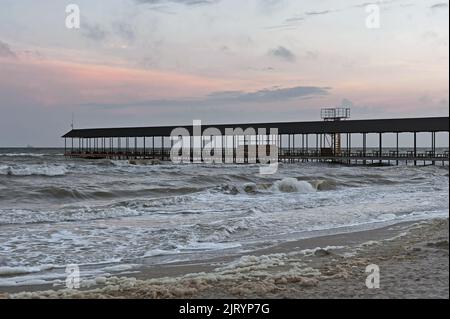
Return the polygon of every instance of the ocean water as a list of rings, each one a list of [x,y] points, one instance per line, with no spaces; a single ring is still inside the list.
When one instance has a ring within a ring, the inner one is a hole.
[[[70,264],[79,265],[82,275],[86,278],[126,271],[132,271],[141,265],[157,265],[180,261],[189,261],[250,251],[285,241],[350,230],[374,228],[390,223],[449,216],[449,168],[440,166],[415,167],[411,166],[371,167],[303,163],[281,164],[277,175],[261,176],[257,165],[173,165],[169,163],[151,166],[136,166],[124,161],[101,160],[97,161],[65,159],[60,149],[0,149],[0,288],[7,286],[49,283],[63,284],[66,266]]]

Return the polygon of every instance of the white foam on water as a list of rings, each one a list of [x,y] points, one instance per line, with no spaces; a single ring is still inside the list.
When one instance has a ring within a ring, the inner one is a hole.
[[[41,266],[28,267],[20,266],[13,267],[7,266],[1,266],[0,269],[0,276],[13,275],[27,274],[40,272],[43,271],[52,269],[56,266],[52,265],[43,265]]]
[[[19,165],[6,165],[0,166],[0,175],[21,176],[31,176],[35,175],[40,176],[48,176],[52,177],[57,176],[62,176],[68,173],[66,166],[62,165],[40,164],[21,164]]]
[[[311,184],[305,181],[300,181],[294,178],[285,178],[284,180],[278,181],[275,182],[272,188],[275,191],[285,193],[308,193],[315,192],[316,190]]]
[[[110,163],[114,165],[114,166],[123,167],[135,167],[133,164],[132,166],[128,160],[110,160]]]
[[[13,157],[43,157],[51,154],[47,154],[31,153],[0,153],[0,156]]]
[[[148,251],[142,256],[145,257],[151,257],[164,256],[177,254],[182,252],[176,249],[174,250],[153,249]]]
[[[140,266],[136,264],[119,264],[121,265],[110,266],[102,268],[103,271],[108,272],[122,272],[134,269]]]
[[[223,250],[227,249],[238,248],[242,246],[240,243],[222,243],[206,242],[202,243],[196,242],[198,243],[191,243],[187,245],[183,246],[178,246],[179,251],[194,251],[201,250],[199,251],[219,250]]]
[[[9,171],[10,167],[11,166],[4,165],[0,165],[0,175],[7,175]]]
[[[128,207],[104,207],[102,210],[97,207],[87,207],[83,208],[68,209],[57,211],[42,211],[13,209],[0,209],[0,225],[25,224],[48,223],[63,222],[84,221],[106,219],[111,218],[130,217],[142,215],[142,212]]]
[[[383,214],[379,216],[378,217],[379,220],[383,220],[385,221],[389,220],[393,220],[397,218],[398,216],[394,214],[392,214],[386,213],[388,214]]]

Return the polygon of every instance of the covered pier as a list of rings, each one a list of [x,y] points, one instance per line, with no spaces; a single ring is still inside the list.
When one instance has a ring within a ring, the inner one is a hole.
[[[420,118],[296,122],[202,125],[200,131],[197,125],[113,128],[74,129],[64,135],[65,156],[74,158],[103,159],[170,160],[173,155],[172,148],[176,142],[173,136],[174,130],[186,132],[189,136],[180,138],[184,147],[189,147],[189,154],[184,153],[183,162],[202,162],[202,152],[208,147],[215,152],[219,149],[224,163],[258,163],[262,157],[267,157],[270,148],[275,147],[277,151],[277,160],[286,162],[309,161],[332,162],[351,164],[378,164],[448,165],[449,159],[449,117],[427,117]],[[215,134],[209,134],[213,129]]]

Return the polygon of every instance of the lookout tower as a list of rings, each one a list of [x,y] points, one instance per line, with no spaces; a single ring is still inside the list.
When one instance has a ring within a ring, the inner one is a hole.
[[[324,121],[328,122],[333,121],[340,121],[345,120],[350,118],[350,108],[346,107],[342,107],[338,108],[325,108],[321,109],[321,117]],[[324,134],[324,145],[328,145],[328,151],[331,151],[335,156],[341,153],[341,133],[335,133],[333,134]]]

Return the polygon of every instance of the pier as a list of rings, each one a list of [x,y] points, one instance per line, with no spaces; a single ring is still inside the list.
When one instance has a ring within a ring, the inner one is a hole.
[[[154,160],[163,161],[171,159],[173,147],[176,142],[173,136],[174,130],[187,132],[188,136],[179,137],[184,147],[188,147],[189,153],[178,154],[183,162],[203,162],[202,152],[208,147],[219,153],[224,163],[258,163],[263,157],[267,159],[269,148],[275,147],[277,151],[276,160],[283,162],[325,162],[364,165],[448,165],[449,161],[448,143],[449,139],[449,117],[439,117],[357,120],[326,120],[334,117],[325,115],[324,121],[203,125],[200,132],[195,125],[187,126],[166,126],[144,127],[73,129],[63,136],[65,148],[65,156],[71,158],[95,159],[136,160]],[[437,147],[437,138],[446,141],[445,145]]]

